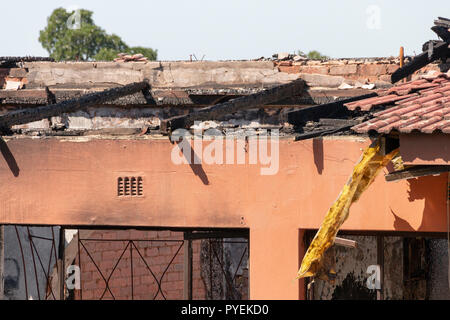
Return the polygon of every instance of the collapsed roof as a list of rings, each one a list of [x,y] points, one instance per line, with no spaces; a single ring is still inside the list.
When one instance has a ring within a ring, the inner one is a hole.
[[[0,119],[4,134],[10,128],[15,132],[34,132],[59,135],[84,134],[88,131],[109,128],[132,128],[139,134],[159,133],[166,134],[178,128],[189,128],[196,121],[214,122],[212,126],[216,128],[239,127],[266,128],[277,127],[301,140],[324,135],[366,133],[382,123],[388,115],[395,115],[389,122],[412,120],[404,118],[418,114],[403,111],[402,116],[395,113],[380,113],[393,104],[400,107],[422,102],[425,107],[446,102],[446,78],[442,74],[436,78],[422,79],[388,89],[393,85],[386,80],[398,81],[415,73],[437,60],[441,61],[440,68],[430,68],[435,71],[448,68],[447,59],[450,55],[448,46],[450,19],[438,18],[433,29],[443,41],[429,41],[424,44],[424,52],[409,60],[402,68],[398,68],[399,58],[343,59],[324,61],[303,61],[287,55],[277,55],[277,60],[245,61],[152,62],[148,61],[128,62],[46,62],[47,58],[20,57],[0,58],[0,101],[3,110]],[[426,125],[439,122],[436,117],[422,124],[423,130],[431,130]],[[400,127],[383,125],[383,128],[400,129],[408,122],[402,122]],[[422,114],[435,109],[422,109]],[[427,101],[431,97],[436,100]]]

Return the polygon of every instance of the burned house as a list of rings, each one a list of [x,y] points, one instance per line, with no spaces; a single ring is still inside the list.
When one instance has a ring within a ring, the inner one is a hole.
[[[448,298],[448,163],[446,111],[449,91],[447,19],[438,19],[435,29],[443,40],[427,42],[424,53],[414,57],[344,59],[313,61],[288,56],[250,61],[183,61],[51,62],[32,58],[0,58],[0,91],[2,132],[0,175],[5,184],[0,192],[3,247],[4,298],[11,299],[439,299]],[[304,256],[327,211],[345,183],[363,150],[381,136],[383,153],[399,148],[402,168],[389,164],[354,204],[333,245],[326,253],[337,274],[333,284],[319,279],[293,281]],[[367,287],[370,266],[380,267],[380,286]]]

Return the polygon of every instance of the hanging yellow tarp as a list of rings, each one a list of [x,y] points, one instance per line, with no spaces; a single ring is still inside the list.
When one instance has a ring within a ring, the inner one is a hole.
[[[398,153],[397,149],[384,156],[381,151],[380,138],[365,149],[358,163],[354,168],[351,176],[343,188],[337,199],[328,211],[320,228],[311,243],[304,257],[299,271],[296,278],[315,276],[325,280],[329,279],[323,271],[324,263],[324,254],[327,249],[333,245],[337,232],[348,216],[351,204],[357,201],[361,195],[373,181],[379,171],[387,165]]]

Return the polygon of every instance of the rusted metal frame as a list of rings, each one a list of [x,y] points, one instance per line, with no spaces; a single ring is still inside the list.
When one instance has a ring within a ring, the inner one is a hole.
[[[31,250],[33,264],[35,277],[36,288],[38,296],[38,299],[41,300],[40,293],[39,282],[37,272],[36,263],[33,248],[32,244],[33,242],[31,237],[31,233],[29,228],[27,225],[26,229],[27,227],[28,238],[30,246],[30,252]]]
[[[59,296],[60,300],[64,300],[65,298],[65,263],[64,259],[65,251],[65,228],[61,227],[59,236],[58,253],[58,258],[57,265],[59,265],[59,270],[57,270],[59,275],[58,279],[59,289]]]
[[[52,245],[55,262],[56,268],[58,265],[58,258],[56,250],[55,236],[53,228],[55,227],[51,226],[52,234]],[[51,278],[50,280],[52,273],[51,275],[50,271],[49,269],[48,276],[49,281],[51,281]],[[50,282],[51,290],[53,290],[52,282],[51,284]],[[60,233],[63,229],[61,226],[60,231]],[[60,297],[58,297],[62,300],[64,298]]]
[[[79,242],[96,268],[100,275],[103,279],[105,283],[105,290],[100,298],[100,300],[101,300],[106,292],[108,290],[115,301],[115,298],[109,286],[108,280],[107,280],[101,271],[99,267],[83,243],[82,240],[79,240]],[[119,262],[126,250],[127,250],[128,244],[127,245],[119,258]]]
[[[25,261],[23,249],[18,230],[17,226],[15,224],[15,229],[18,242],[20,251],[21,252],[22,262],[24,273],[25,292],[26,298],[25,296],[25,300],[27,300],[29,299],[28,292],[28,288],[27,275]]]
[[[0,128],[7,128],[14,125],[18,125],[40,120],[45,118],[49,118],[53,116],[58,116],[64,113],[74,112],[87,107],[100,104],[119,98],[119,97],[135,93],[149,88],[149,84],[145,81],[141,82],[138,82],[94,93],[87,94],[81,97],[68,100],[59,103],[33,108],[29,108],[10,112],[4,115],[0,116]]]
[[[305,285],[306,299],[309,300],[315,300],[315,290],[314,292],[315,286],[315,278],[313,277],[309,277],[307,278],[303,278],[305,279],[304,283]],[[307,248],[309,247],[314,237],[318,230],[305,230],[304,237],[304,247]]]
[[[234,281],[241,265],[244,257],[248,249],[249,248],[245,247],[240,259],[240,260],[234,274],[232,280],[234,284]]]
[[[161,288],[161,284],[159,280],[153,272],[143,256],[140,251],[133,242],[133,244],[142,261],[143,261],[146,267],[150,272],[154,279],[158,287],[158,291],[157,292],[153,298],[154,301],[158,295],[160,291],[162,295],[165,300],[166,300],[166,298],[163,293]]]
[[[183,246],[185,241],[181,240],[176,240],[181,243],[174,255],[163,272],[161,276],[158,280],[142,255],[140,251],[136,246],[137,245],[133,244],[134,245],[136,250],[144,263],[155,279],[157,283],[158,287],[158,289],[153,299],[157,299],[156,298],[160,292],[162,296],[165,300],[167,299],[164,294],[161,287],[162,285],[162,280],[170,266],[179,252]],[[139,241],[151,242],[154,240],[136,240]]]
[[[53,295],[54,300],[56,300],[56,298],[53,292],[51,284],[50,273],[51,264],[52,260],[53,246],[53,241],[50,249],[48,263],[46,275],[47,283],[46,288],[47,286],[46,299],[47,300],[49,296],[48,290],[49,291],[50,288],[50,294]],[[55,260],[55,264],[57,261],[58,260]],[[52,227],[51,227],[52,229],[54,228]]]
[[[211,246],[211,242],[214,241],[218,242],[219,241],[210,239],[210,248],[212,248],[212,251],[218,262],[221,268],[221,270],[225,278],[228,288],[234,291],[237,291],[235,287],[234,288],[234,283],[235,277],[245,254],[247,250],[247,248],[245,248],[241,257],[240,262],[235,271],[234,275],[230,280],[230,278],[227,274],[224,268],[223,262],[219,257],[216,250],[215,250],[214,246]]]
[[[184,239],[188,239],[184,241],[183,267],[184,285],[183,292],[183,296],[184,300],[193,300],[193,286],[192,282],[193,278],[193,259],[192,240],[189,236],[190,232],[184,232]]]
[[[133,266],[133,245],[130,245],[130,264],[131,282],[131,295],[133,301],[134,299],[134,283]],[[131,241],[129,242],[133,244]]]
[[[49,265],[47,271],[46,273],[46,271],[41,258],[34,242],[33,239],[34,236],[30,234],[30,241],[32,253],[33,258],[34,256],[33,250],[35,253],[36,251],[36,256],[46,279],[46,290],[50,289],[50,293],[53,297],[54,300],[56,300],[56,297],[52,289],[51,284],[49,278],[49,270],[50,268],[51,256],[53,248],[50,249],[50,254]],[[46,300],[48,298],[48,294],[46,291],[45,296]],[[34,263],[34,258],[33,261]]]
[[[164,297],[166,299],[164,295],[163,294],[161,287],[162,283],[162,280],[167,271],[177,255],[183,246],[184,245],[184,241],[183,240],[181,244],[178,248],[175,254],[163,272],[160,278],[160,281],[159,281],[161,285],[159,286],[159,290]],[[157,291],[157,294],[155,295],[155,299],[158,293]]]
[[[2,225],[0,225],[0,300],[3,300],[4,298],[4,226]]]
[[[84,300],[82,298],[82,277],[81,279],[82,273],[82,267],[81,258],[80,237],[80,231],[81,230],[77,229],[77,242],[78,260],[78,264],[80,271],[80,292],[79,290],[80,296],[80,300]]]
[[[166,239],[168,240],[160,239],[150,239],[146,240],[138,239],[109,239],[91,238],[86,238],[84,239],[80,239],[83,241],[105,241],[112,242],[116,241],[121,242],[133,241],[136,242],[142,241],[153,242],[179,242],[184,240]]]
[[[241,97],[222,103],[196,110],[193,112],[185,115],[177,116],[167,119],[161,121],[161,130],[169,132],[173,131],[179,128],[189,128],[195,121],[212,120],[220,116],[233,113],[241,110],[264,105],[281,100],[285,98],[300,94],[304,88],[304,80],[298,79],[289,83],[278,86],[256,93]]]
[[[208,241],[209,247],[209,274],[210,290],[211,294],[210,295],[212,300],[213,294],[213,278],[212,273],[213,265],[212,267],[213,261],[212,256],[211,251],[212,253],[212,245],[210,240]]]
[[[106,280],[106,285],[108,288],[108,290],[112,296],[114,300],[116,300],[110,288],[109,287],[109,282],[112,276],[121,260],[126,251],[127,251],[128,247],[132,245],[132,241],[129,241],[125,247],[125,248],[111,271],[107,279]],[[107,290],[105,289],[103,292],[101,298],[100,296],[100,300],[102,300]]]

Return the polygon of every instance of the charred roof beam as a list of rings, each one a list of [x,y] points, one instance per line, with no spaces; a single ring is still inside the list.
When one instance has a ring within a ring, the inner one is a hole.
[[[189,128],[196,121],[214,120],[221,116],[234,113],[238,111],[256,107],[282,100],[286,98],[301,94],[304,88],[305,84],[301,78],[288,83],[265,90],[264,91],[233,99],[226,102],[199,109],[191,113],[166,119],[161,121],[161,131],[171,132],[179,128]]]
[[[86,94],[78,98],[67,100],[62,102],[34,108],[29,108],[10,112],[0,116],[0,128],[8,128],[14,125],[24,124],[29,122],[38,121],[42,119],[60,115],[64,113],[76,112],[77,111],[84,108],[100,104],[116,99],[122,96],[128,95],[148,89],[150,85],[145,81],[125,85],[121,87],[117,87],[99,92]]]
[[[450,51],[449,47],[450,43],[450,34],[449,30],[450,26],[450,19],[439,17],[434,22],[435,26],[431,27],[431,30],[437,34],[444,41],[439,41],[431,40],[425,43],[423,47],[423,52],[417,56],[403,67],[394,72],[391,76],[391,82],[394,83],[410,75],[433,61],[440,59],[445,62],[450,55]]]
[[[282,116],[286,118],[282,120],[284,120],[295,126],[302,126],[309,121],[318,121],[322,118],[327,118],[344,119],[351,116],[352,112],[345,107],[344,104],[360,100],[377,96],[375,92],[370,93],[337,101],[330,103],[307,107],[297,110],[287,112]]]
[[[441,59],[445,60],[448,57],[450,57],[450,53],[449,44],[443,41],[436,44],[430,41],[428,44],[428,50],[416,56],[413,60],[408,63],[403,67],[395,71],[391,76],[391,82],[394,83],[410,75],[423,67],[436,60]]]

